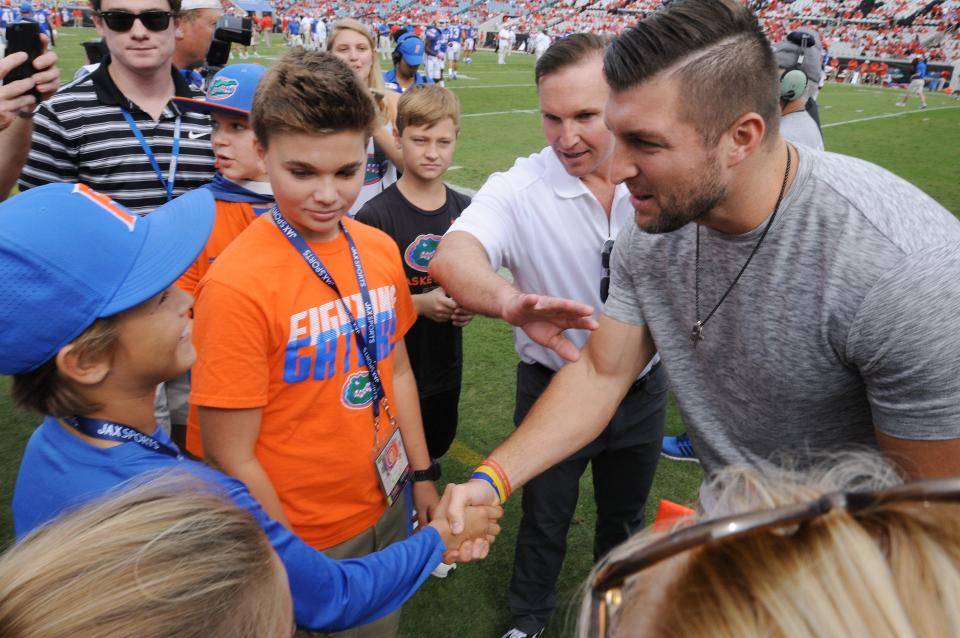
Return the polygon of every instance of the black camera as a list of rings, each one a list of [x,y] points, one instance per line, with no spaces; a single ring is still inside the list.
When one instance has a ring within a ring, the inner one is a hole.
[[[252,19],[248,17],[242,17],[231,15],[222,15],[218,20],[214,36],[206,57],[206,63],[209,68],[216,69],[223,67],[228,62],[231,44],[236,43],[246,46],[250,45],[253,32]]]

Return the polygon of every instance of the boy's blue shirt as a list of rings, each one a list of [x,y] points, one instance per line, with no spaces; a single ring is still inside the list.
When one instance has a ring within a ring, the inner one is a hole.
[[[334,561],[311,547],[266,514],[243,483],[201,463],[184,458],[180,459],[145,449],[132,441],[110,448],[95,447],[68,432],[53,418],[47,417],[31,437],[24,454],[14,492],[13,511],[17,539],[66,510],[101,496],[144,474],[168,471],[186,472],[214,485],[236,504],[249,512],[261,526],[286,568],[294,603],[295,618],[300,626],[317,630],[334,631],[370,622],[394,610],[409,598],[441,560],[444,549],[439,533],[431,527],[382,551],[356,559]],[[165,444],[174,445],[159,427],[152,436]]]

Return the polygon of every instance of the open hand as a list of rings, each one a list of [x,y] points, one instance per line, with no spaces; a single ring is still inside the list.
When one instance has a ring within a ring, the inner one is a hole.
[[[519,327],[535,342],[554,351],[568,361],[576,361],[579,357],[579,350],[563,335],[563,331],[569,329],[595,330],[599,324],[593,317],[593,310],[592,306],[565,299],[540,295],[519,293],[507,299],[501,309],[501,317],[513,325]]]

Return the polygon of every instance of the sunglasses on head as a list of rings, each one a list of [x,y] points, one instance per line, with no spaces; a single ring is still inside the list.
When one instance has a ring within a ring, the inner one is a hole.
[[[811,501],[769,509],[747,512],[709,520],[682,527],[652,541],[629,556],[614,560],[604,559],[591,582],[591,637],[609,638],[614,615],[618,612],[623,603],[623,590],[628,579],[652,566],[689,550],[712,547],[756,533],[778,531],[785,535],[793,534],[800,528],[835,510],[844,510],[854,517],[879,507],[901,502],[932,503],[960,503],[960,477],[910,482],[874,491],[828,493]]]
[[[102,11],[97,14],[111,31],[118,32],[128,32],[133,26],[135,20],[139,19],[142,25],[149,31],[159,32],[167,29],[174,14],[170,11],[154,10],[150,10],[139,13],[133,13],[125,11]]]

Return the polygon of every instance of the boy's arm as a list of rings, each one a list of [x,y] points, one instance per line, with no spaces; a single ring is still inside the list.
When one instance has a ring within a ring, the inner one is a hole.
[[[394,373],[395,410],[404,444],[412,470],[419,471],[430,469],[431,461],[425,439],[419,405],[419,398],[415,378],[410,365],[404,341],[399,338],[392,354]],[[413,484],[414,503],[420,525],[425,527],[432,518],[434,510],[439,502],[439,497],[433,482],[421,481]]]
[[[260,408],[246,409],[223,409],[198,406],[198,413],[205,457],[214,466],[243,482],[270,517],[287,527],[291,527],[275,488],[253,452],[259,434],[262,412]]]
[[[246,487],[226,477],[214,475],[214,481],[228,488],[232,501],[246,509],[257,520],[286,569],[292,595],[296,620],[300,626],[314,630],[333,631],[368,623],[396,609],[412,595],[440,562],[445,550],[467,559],[484,557],[489,543],[500,530],[497,520],[503,515],[501,508],[479,508],[467,511],[467,533],[453,537],[444,520],[430,525],[434,532],[422,533],[360,558],[335,561],[308,545],[289,530],[270,518]],[[482,551],[468,552],[465,540],[473,538],[474,547],[479,542]]]

